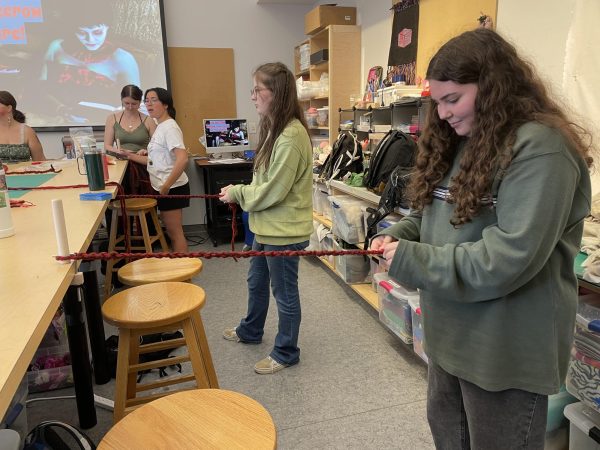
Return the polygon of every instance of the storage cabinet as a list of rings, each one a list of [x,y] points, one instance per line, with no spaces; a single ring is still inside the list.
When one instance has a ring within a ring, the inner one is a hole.
[[[314,83],[320,81],[323,74],[327,74],[328,80],[324,89],[315,88],[309,98],[301,98],[301,104],[304,111],[312,107],[318,109],[328,107],[329,112],[327,122],[322,125],[311,123],[310,128],[313,135],[327,135],[336,138],[339,126],[339,115],[335,113],[340,108],[347,107],[350,103],[350,97],[356,95],[360,92],[360,67],[361,42],[360,27],[352,25],[329,25],[294,48],[294,69],[296,77]],[[310,64],[310,55],[321,55],[320,63],[316,64]],[[322,60],[325,54],[329,60]]]
[[[198,164],[201,168],[203,172],[204,186],[205,193],[213,194],[220,192],[221,188],[231,184],[249,184],[252,179],[252,162],[247,162],[232,164],[213,164],[206,161],[199,161]],[[218,199],[210,198],[206,200],[206,224],[209,237],[215,246],[221,243],[226,243],[231,241],[232,231],[232,215],[229,207]],[[240,208],[237,208],[236,217],[236,235],[238,240],[243,240],[244,236],[244,231]]]

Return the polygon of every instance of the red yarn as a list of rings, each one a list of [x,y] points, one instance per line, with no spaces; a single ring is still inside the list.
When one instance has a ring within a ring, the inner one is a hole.
[[[65,256],[56,256],[55,259],[59,261],[73,261],[78,260],[87,261],[117,259],[125,259],[134,260],[148,258],[170,258],[170,259],[187,257],[208,259],[215,258],[225,258],[229,257],[238,258],[247,258],[257,256],[275,257],[280,256],[288,257],[297,256],[325,256],[330,255],[334,256],[359,255],[382,255],[384,250],[343,250],[321,251],[301,250],[297,251],[289,250],[283,251],[242,251],[220,252],[170,252],[148,253],[126,253],[108,252],[86,253],[75,253]]]

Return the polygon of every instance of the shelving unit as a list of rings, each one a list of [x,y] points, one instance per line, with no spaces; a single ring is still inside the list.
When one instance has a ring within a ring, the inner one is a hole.
[[[361,60],[360,56],[361,40],[360,26],[351,25],[329,25],[294,48],[294,69],[296,77],[300,77],[308,81],[319,81],[323,72],[329,75],[328,96],[319,95],[306,100],[301,100],[301,105],[305,111],[312,107],[316,108],[329,107],[329,114],[327,126],[309,127],[312,133],[322,135],[327,134],[332,141],[337,135],[339,126],[339,115],[335,113],[341,108],[348,106],[350,97],[360,91],[360,76]],[[329,60],[312,65],[302,71],[300,63],[301,48],[305,43],[309,45],[311,55],[321,50],[327,49]]]

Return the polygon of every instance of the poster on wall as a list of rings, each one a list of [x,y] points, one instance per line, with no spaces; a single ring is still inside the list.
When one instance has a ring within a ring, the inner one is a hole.
[[[408,85],[414,85],[416,80],[416,68],[418,35],[419,13],[419,0],[404,0],[395,4],[392,8],[394,12],[388,64],[387,80],[391,83],[404,82]]]

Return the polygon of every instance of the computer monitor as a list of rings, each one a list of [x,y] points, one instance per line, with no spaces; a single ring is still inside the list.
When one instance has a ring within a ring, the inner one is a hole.
[[[248,137],[248,125],[246,119],[204,119],[204,130],[206,142],[206,150],[208,154],[231,153],[243,152],[251,149]]]

